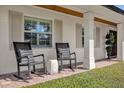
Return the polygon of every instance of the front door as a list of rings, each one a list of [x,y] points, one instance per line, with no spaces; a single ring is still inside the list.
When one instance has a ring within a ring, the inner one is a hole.
[[[114,31],[110,30],[110,34],[111,32],[114,36],[114,43],[112,44],[112,48],[111,57],[117,57],[117,31]]]

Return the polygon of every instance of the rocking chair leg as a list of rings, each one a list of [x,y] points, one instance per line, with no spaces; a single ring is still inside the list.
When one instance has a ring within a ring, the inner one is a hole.
[[[17,75],[15,74],[12,75],[19,79],[23,79],[22,80],[24,79],[20,76],[20,69],[19,64],[17,68],[18,71]]]
[[[31,68],[29,63],[28,68],[28,75],[30,79],[31,77]]]
[[[59,69],[63,70],[63,64],[61,59],[61,68]]]
[[[72,70],[73,72],[74,70],[72,65],[72,61],[70,59],[70,67]]]
[[[33,71],[31,71],[31,74],[35,74],[36,70],[36,68],[34,64],[33,66]]]
[[[18,77],[20,77],[20,68],[18,64]]]
[[[46,67],[45,63],[43,63],[44,74],[47,74]]]
[[[70,69],[72,66],[71,60],[70,59]]]
[[[36,68],[34,64],[33,67],[33,72],[36,72]]]
[[[13,76],[19,79],[23,80],[23,78],[17,75],[13,74]]]
[[[75,68],[77,68],[77,63],[75,58]]]

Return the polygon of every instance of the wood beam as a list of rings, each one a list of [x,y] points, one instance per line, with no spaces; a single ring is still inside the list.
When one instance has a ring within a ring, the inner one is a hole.
[[[48,9],[59,12],[67,14],[74,16],[83,18],[83,13],[73,10],[65,8],[60,6],[54,5],[35,5],[35,6]],[[94,21],[99,22],[110,25],[115,26],[117,26],[117,23],[106,20],[101,18],[96,17],[95,16]]]
[[[53,10],[59,12],[60,12],[71,15],[79,17],[83,17],[83,14],[80,12],[69,9],[55,5],[35,5],[39,7],[48,9]]]
[[[99,22],[110,25],[115,26],[117,26],[117,23],[116,23],[106,20],[96,17],[95,16],[94,21]]]

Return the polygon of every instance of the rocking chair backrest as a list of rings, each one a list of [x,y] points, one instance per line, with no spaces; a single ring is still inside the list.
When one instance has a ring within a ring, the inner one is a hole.
[[[60,58],[59,51],[60,48],[66,49],[64,48],[69,48],[69,43],[56,43],[56,49],[57,59]],[[70,50],[69,49],[69,51],[70,51]]]
[[[18,64],[19,63],[22,61],[19,59],[20,55],[19,51],[20,49],[23,50],[31,50],[31,43],[29,42],[13,42],[15,53]]]

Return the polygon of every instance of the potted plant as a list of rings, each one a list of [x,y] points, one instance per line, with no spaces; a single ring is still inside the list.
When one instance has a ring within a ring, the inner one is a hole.
[[[106,50],[108,58],[109,60],[111,58],[112,48],[113,44],[115,40],[114,39],[114,35],[111,33],[107,33],[106,38],[106,43],[105,41],[106,45]]]
[[[111,46],[107,46],[106,48],[108,59],[112,58],[111,57],[111,53],[112,49]]]

